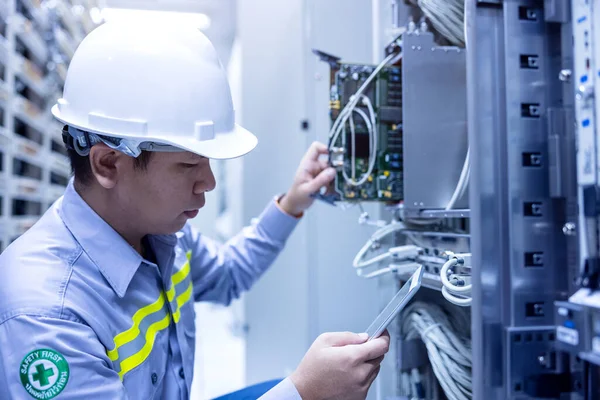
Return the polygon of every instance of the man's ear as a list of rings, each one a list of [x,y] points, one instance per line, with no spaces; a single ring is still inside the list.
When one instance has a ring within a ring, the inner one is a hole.
[[[112,189],[117,184],[121,169],[124,168],[124,164],[126,155],[116,150],[112,149],[103,143],[98,143],[90,148],[89,159],[92,172],[99,184],[106,189]]]

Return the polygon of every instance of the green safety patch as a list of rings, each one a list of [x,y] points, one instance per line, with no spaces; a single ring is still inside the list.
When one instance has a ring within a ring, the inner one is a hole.
[[[69,366],[64,356],[55,350],[49,349],[37,349],[27,354],[23,359],[20,366],[20,376],[21,382],[27,392],[36,399],[52,399],[62,392],[67,384],[69,377]]]

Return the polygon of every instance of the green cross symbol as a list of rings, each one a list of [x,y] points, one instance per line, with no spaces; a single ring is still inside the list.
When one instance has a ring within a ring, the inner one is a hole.
[[[38,381],[41,387],[48,385],[49,381],[48,378],[54,375],[54,373],[53,369],[45,369],[44,365],[39,363],[36,367],[36,371],[37,372],[32,375],[34,381]]]

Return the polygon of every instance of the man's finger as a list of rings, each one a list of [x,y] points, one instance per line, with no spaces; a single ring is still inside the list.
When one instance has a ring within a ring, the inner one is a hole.
[[[367,334],[360,334],[349,332],[329,332],[321,335],[319,339],[327,346],[342,346],[360,344],[364,343],[367,339]]]
[[[367,379],[366,386],[366,388],[369,388],[378,375],[380,371],[381,366],[377,366],[370,374]]]
[[[321,170],[323,170],[329,167],[329,161],[326,159],[321,159],[319,160],[318,161],[318,165],[320,166]]]
[[[381,337],[387,338],[388,342],[390,341],[390,337],[389,332],[386,328],[380,336]]]
[[[328,148],[325,144],[318,142],[314,141],[308,150],[304,157],[304,160],[309,161],[317,161],[320,155],[329,153],[328,152]]]
[[[328,168],[329,166],[327,162],[317,161],[308,161],[305,166],[305,170],[313,176],[317,175],[322,171]]]
[[[374,339],[363,344],[359,346],[359,352],[358,356],[360,361],[364,361],[373,360],[378,358],[386,354],[389,350],[389,337],[381,336],[381,337]]]
[[[385,356],[383,355],[381,356],[371,360],[366,361],[366,363],[371,365],[374,367],[380,365],[383,360]]]
[[[327,168],[319,173],[314,179],[306,183],[307,190],[311,193],[314,193],[320,190],[321,187],[326,186],[335,178],[335,173],[336,173],[335,169],[331,168]]]
[[[362,364],[356,368],[357,377],[359,381],[359,383],[363,388],[368,389],[371,384],[379,372],[380,370],[380,365],[373,366],[366,364]]]

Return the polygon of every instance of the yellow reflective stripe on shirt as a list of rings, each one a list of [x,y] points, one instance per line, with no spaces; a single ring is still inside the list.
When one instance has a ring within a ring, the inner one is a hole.
[[[145,338],[146,342],[140,351],[127,358],[121,362],[121,370],[118,375],[122,381],[124,375],[145,361],[151,353],[158,332],[167,328],[170,323],[170,314],[167,314],[163,319],[150,325],[146,333]]]
[[[174,318],[175,323],[178,323],[180,318],[180,310],[183,305],[188,301],[190,300],[192,294],[193,288],[192,282],[190,280],[190,282],[187,289],[181,294],[177,297],[177,309],[173,315],[173,320]]]
[[[179,283],[183,281],[189,274],[190,270],[190,263],[192,252],[188,251],[186,254],[187,261],[178,272],[173,275],[171,279],[171,285],[168,291],[166,292],[168,301],[171,302],[175,296],[175,286]]]
[[[161,292],[158,299],[153,303],[140,309],[133,315],[132,320],[133,324],[129,329],[115,336],[114,341],[115,346],[114,349],[108,351],[107,354],[110,360],[114,361],[118,359],[118,348],[135,339],[140,334],[139,325],[144,318],[162,309],[165,302],[165,296],[164,292]]]
[[[111,361],[115,361],[119,359],[118,348],[136,339],[141,333],[139,327],[142,320],[148,316],[161,310],[166,301],[171,302],[175,296],[175,286],[179,283],[183,282],[190,274],[190,263],[192,252],[188,251],[186,255],[187,260],[180,270],[171,276],[171,285],[168,291],[160,293],[159,297],[155,302],[140,309],[136,312],[132,318],[133,324],[129,329],[115,336],[114,340],[115,348],[106,352]],[[157,333],[162,330],[166,329],[169,325],[171,320],[171,314],[167,314],[163,319],[150,325],[145,334],[145,343],[141,350],[120,362],[121,369],[119,373],[120,380],[123,380],[124,375],[145,361],[150,354],[153,348]],[[190,279],[189,284],[184,292],[180,294],[176,297],[176,309],[172,316],[176,324],[180,320],[180,311],[181,307],[192,298],[193,289],[193,285]]]
[[[187,261],[186,262],[180,270],[172,276],[171,280],[173,285],[176,285],[184,280],[188,275],[190,271],[191,250],[190,252],[189,250],[186,254]]]

